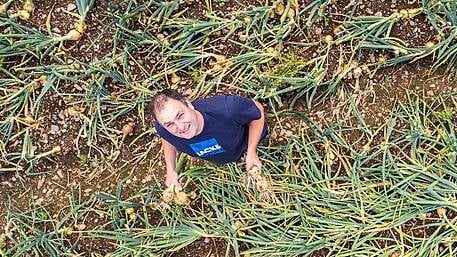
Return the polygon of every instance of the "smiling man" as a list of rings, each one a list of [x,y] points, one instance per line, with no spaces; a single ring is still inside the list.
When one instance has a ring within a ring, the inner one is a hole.
[[[261,163],[257,154],[257,145],[266,139],[268,132],[264,116],[264,110],[261,104],[249,98],[229,95],[211,97],[190,102],[186,97],[173,90],[165,89],[154,96],[151,102],[151,112],[154,116],[156,129],[162,140],[162,146],[164,153],[167,173],[166,178],[166,186],[172,186],[181,187],[176,169],[176,160],[178,152],[184,152],[191,156],[200,158],[216,164],[224,164],[239,161],[246,152],[246,169],[249,170],[253,166],[261,167]]]

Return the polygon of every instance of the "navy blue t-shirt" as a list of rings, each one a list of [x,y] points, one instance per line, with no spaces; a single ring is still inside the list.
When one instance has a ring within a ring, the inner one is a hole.
[[[248,124],[253,120],[258,120],[262,115],[252,99],[237,96],[226,95],[222,96],[216,96],[198,100],[192,102],[193,106],[202,114],[204,121],[204,126],[202,132],[190,139],[186,139],[174,136],[170,133],[157,122],[155,124],[156,130],[160,136],[176,148],[179,152],[184,152],[194,157],[198,157],[216,164],[223,164],[236,161],[240,159],[247,149],[248,139]],[[260,140],[264,139],[268,134],[266,122]]]

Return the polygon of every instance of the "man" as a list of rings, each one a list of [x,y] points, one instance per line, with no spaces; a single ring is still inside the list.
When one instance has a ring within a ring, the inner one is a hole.
[[[200,158],[216,164],[224,164],[237,161],[246,153],[246,169],[250,170],[253,166],[262,167],[256,150],[259,142],[265,140],[268,133],[262,105],[256,101],[244,97],[227,95],[211,97],[191,102],[184,96],[173,90],[165,89],[154,96],[151,102],[151,112],[154,116],[156,129],[162,140],[162,146],[164,153],[166,165],[166,185],[170,187],[174,186],[179,190],[181,187],[176,169],[176,160],[178,151],[187,153],[191,156]]]

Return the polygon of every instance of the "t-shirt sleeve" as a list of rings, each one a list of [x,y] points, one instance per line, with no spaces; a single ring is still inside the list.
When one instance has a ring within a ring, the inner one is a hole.
[[[239,124],[242,125],[246,124],[261,117],[260,111],[252,99],[247,98],[239,96],[230,96],[230,95],[226,97],[226,102],[228,110],[234,121]]]

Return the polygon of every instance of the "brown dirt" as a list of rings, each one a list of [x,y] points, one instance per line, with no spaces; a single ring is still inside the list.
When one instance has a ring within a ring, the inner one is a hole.
[[[55,212],[68,205],[68,200],[72,193],[81,191],[85,199],[101,191],[113,193],[118,181],[128,177],[125,195],[134,194],[138,187],[151,187],[155,185],[154,179],[164,182],[163,160],[157,136],[148,135],[131,145],[133,139],[149,128],[152,124],[143,124],[134,112],[119,118],[108,126],[119,131],[128,120],[136,124],[134,132],[127,137],[118,159],[114,161],[102,160],[99,154],[92,148],[90,152],[83,138],[79,145],[78,154],[75,141],[83,120],[68,115],[64,112],[76,102],[82,100],[84,91],[78,83],[66,83],[59,87],[59,94],[45,97],[39,116],[44,118],[33,136],[36,146],[36,152],[44,152],[57,145],[61,146],[62,151],[37,165],[33,173],[43,173],[35,176],[26,176],[21,173],[0,174],[0,204],[5,205],[10,204],[23,211],[31,206],[49,205],[50,211]],[[343,82],[342,90],[346,96],[345,100],[352,96],[358,101],[358,106],[369,126],[375,127],[384,123],[394,104],[406,100],[406,92],[410,90],[429,99],[433,98],[442,93],[457,92],[457,85],[455,81],[442,72],[429,74],[429,66],[422,63],[413,63],[389,67],[377,71],[371,78],[366,75],[360,79],[359,88],[355,88],[355,80],[349,79]],[[87,20],[89,27],[79,42],[64,44],[70,56],[68,60],[93,61],[111,53],[113,45],[110,38],[116,33],[109,20],[99,14],[107,12],[107,5],[102,1],[98,1]],[[35,27],[46,34],[45,20],[50,10],[52,12],[51,26],[55,33],[63,35],[73,26],[74,18],[64,12],[73,0],[55,1],[35,1],[36,9],[33,18],[23,24]],[[321,103],[316,103],[309,111],[301,101],[296,106],[297,111],[310,114],[311,119],[324,125],[344,120],[349,111],[349,101],[342,101],[336,95]],[[304,120],[297,116],[285,115],[273,115],[272,108],[267,107],[267,118],[270,125],[271,144],[284,144],[288,138],[307,126]],[[406,41],[408,45],[421,45],[434,38],[428,23],[422,14],[411,20],[402,21],[395,25],[392,33]],[[226,243],[222,240],[199,240],[172,256],[225,256]],[[133,56],[128,60],[134,80],[141,80],[147,78],[145,71],[158,69],[160,60],[157,56],[145,55],[145,49],[138,49],[133,52]],[[320,40],[322,35],[330,34],[341,19],[339,11],[342,6],[347,6],[350,1],[337,1],[329,6],[326,13],[332,20],[319,22],[314,25],[316,33],[311,36],[311,40]],[[375,14],[379,12],[385,15],[402,8],[413,8],[418,6],[407,1],[385,1],[377,2],[364,1],[364,5],[356,14]],[[242,9],[246,6],[258,4],[258,1],[243,1],[241,5],[234,1],[220,0],[213,5],[214,14],[224,16],[227,12]],[[204,0],[196,0],[191,4],[183,4],[180,8],[185,11],[184,17],[206,20],[206,5]],[[235,56],[242,50],[239,46],[215,37],[211,42],[223,45],[217,52],[228,57]],[[79,251],[90,252],[99,248],[103,242],[88,239],[82,241]],[[147,148],[150,141],[154,144],[146,159],[137,163],[131,163],[132,157]],[[195,85],[187,75],[182,74],[184,82],[178,86],[180,91],[187,92]],[[336,48],[331,51],[329,70],[336,70],[335,64],[340,52]],[[108,88],[114,95],[122,93],[123,85],[117,85],[113,81]],[[6,207],[0,209],[0,232],[4,228]],[[103,141],[98,145],[108,152],[112,147],[111,142]],[[291,37],[291,42],[299,42],[306,39],[304,35],[297,34]],[[93,217],[87,220],[88,224],[95,227],[100,221]],[[217,93],[239,93],[233,90],[219,88]],[[358,58],[361,62],[370,60],[370,56],[367,54]],[[324,250],[316,253],[312,256],[324,256],[328,253]],[[59,131],[50,134],[51,126],[57,126]],[[11,149],[22,145],[19,140]],[[80,92],[80,96],[64,95]],[[21,2],[15,2],[16,8],[22,6]],[[200,161],[192,159],[190,165]],[[111,249],[109,244],[105,242],[106,249]],[[302,52],[303,57],[310,52]]]

